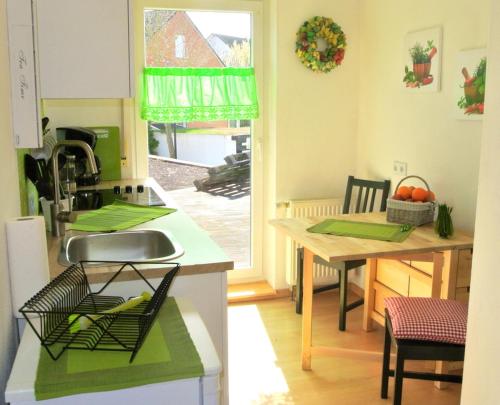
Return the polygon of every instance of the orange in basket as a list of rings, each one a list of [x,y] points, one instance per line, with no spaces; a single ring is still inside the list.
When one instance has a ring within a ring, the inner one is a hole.
[[[429,193],[428,191],[422,188],[418,187],[413,190],[411,197],[414,201],[419,202],[423,202],[427,200]]]
[[[397,195],[401,197],[405,200],[411,198],[412,198],[412,191],[409,187],[405,186],[402,186],[398,188],[396,194]]]

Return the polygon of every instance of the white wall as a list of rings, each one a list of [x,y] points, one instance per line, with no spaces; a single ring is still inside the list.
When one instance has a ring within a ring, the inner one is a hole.
[[[230,135],[191,134],[177,134],[177,158],[181,160],[188,161],[210,166],[222,165],[226,163],[224,157],[231,155],[236,153],[236,141],[232,140]]]
[[[50,119],[49,126],[54,137],[56,136],[56,128],[67,126],[97,127],[102,126],[114,126],[119,127],[121,156],[127,156],[128,160],[122,161],[122,178],[129,178],[133,177],[133,171],[131,155],[130,124],[129,120],[132,114],[128,112],[131,101],[128,99],[124,100],[120,99],[46,99],[42,101],[42,114]]]
[[[492,1],[490,44],[488,55],[487,82],[488,90],[486,97],[487,114],[485,118],[481,154],[476,226],[469,312],[464,378],[461,403],[465,405],[472,404],[498,404],[500,400],[500,371],[497,366],[500,329],[498,318],[500,311],[500,297],[498,293],[500,282],[500,273],[498,269],[498,248],[500,244],[500,190],[499,186],[500,172],[500,161],[498,156],[500,149],[500,138],[498,132],[500,125],[500,48],[500,3]]]
[[[457,52],[464,49],[485,47],[488,41],[489,0],[478,0],[473,3],[467,0],[420,0],[417,7],[409,1],[391,0],[363,0],[361,22],[360,98],[357,171],[360,176],[392,178],[392,161],[400,160],[408,163],[408,174],[417,174],[427,179],[439,200],[447,202],[454,207],[454,221],[458,227],[472,230],[474,223],[482,123],[456,120],[452,114],[456,102],[454,91]],[[429,28],[441,25],[443,30],[441,92],[413,94],[402,91],[403,54],[409,51],[402,46],[407,32]],[[393,177],[393,186],[397,179]]]
[[[98,127],[101,126],[116,126],[120,128],[120,133],[123,133],[123,121],[122,100],[118,99],[70,99],[66,100],[58,99],[47,99],[42,101],[43,114],[49,117],[50,121],[49,126],[55,134],[56,127],[69,126]]]
[[[265,155],[266,221],[279,215],[275,204],[286,200],[343,196],[348,175],[354,174],[355,170],[359,83],[360,49],[359,23],[360,1],[289,0],[285,2],[273,0],[266,5],[266,35],[268,39],[266,57],[265,100],[269,107],[266,111]],[[327,74],[314,72],[304,67],[294,53],[296,33],[304,21],[314,16],[329,16],[342,27],[347,39],[346,56],[341,66]],[[284,239],[280,234],[273,240],[275,231],[267,224],[264,237],[265,276],[273,287],[279,289],[286,288],[284,257]]]
[[[232,140],[232,135],[216,135],[208,133],[197,133],[193,134],[185,133],[177,134],[176,140],[177,150],[177,159],[207,166],[216,166],[226,164],[225,157],[236,153],[236,141]],[[172,158],[173,154],[169,149],[167,139],[167,135],[163,132],[154,132],[154,137],[159,143],[157,150],[158,156]]]
[[[157,155],[163,157],[169,158],[171,153],[168,146],[167,137],[165,133],[163,132],[156,131],[153,133],[154,139],[158,142],[158,146],[156,149]]]
[[[358,99],[359,57],[360,41],[359,30],[360,1],[289,0],[277,2],[277,67],[276,78],[277,82],[276,151],[277,174],[276,183],[278,201],[290,199],[339,196],[343,195],[347,176],[355,171]],[[330,17],[342,27],[347,39],[346,54],[342,66],[327,74],[313,72],[302,65],[294,53],[295,45],[295,34],[305,20],[317,15]]]
[[[14,322],[12,317],[8,271],[8,266],[5,235],[5,220],[19,215],[19,194],[17,164],[11,134],[10,99],[9,69],[7,39],[6,8],[6,0],[0,0],[0,149],[1,175],[3,192],[0,213],[0,404],[4,404],[4,388],[11,366],[15,349],[15,343]]]

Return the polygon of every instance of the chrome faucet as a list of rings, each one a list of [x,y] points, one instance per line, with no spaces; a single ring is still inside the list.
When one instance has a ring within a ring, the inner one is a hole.
[[[65,222],[74,222],[76,219],[76,213],[69,211],[64,211],[61,202],[59,179],[58,156],[61,148],[68,146],[81,148],[87,156],[90,168],[92,174],[98,174],[98,170],[93,151],[89,144],[85,142],[77,140],[67,140],[63,141],[60,141],[54,146],[51,157],[52,161],[52,170],[54,185],[54,201],[51,207],[51,216],[52,236],[63,236],[65,233]]]

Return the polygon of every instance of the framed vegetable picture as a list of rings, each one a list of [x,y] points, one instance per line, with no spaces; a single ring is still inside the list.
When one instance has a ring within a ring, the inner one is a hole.
[[[406,35],[404,40],[403,61],[402,84],[407,91],[416,93],[425,92],[436,92],[440,90],[441,61],[442,47],[442,31],[440,26],[435,28],[419,31],[411,32]]]
[[[473,120],[481,120],[484,112],[485,85],[486,83],[486,61],[487,50],[485,49],[476,49],[459,52],[457,59],[457,64],[453,74],[454,79],[453,83],[455,99],[455,114],[458,119]]]

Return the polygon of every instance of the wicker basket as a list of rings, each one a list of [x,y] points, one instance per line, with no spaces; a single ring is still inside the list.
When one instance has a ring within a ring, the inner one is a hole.
[[[435,202],[428,202],[420,203],[410,202],[392,199],[393,198],[387,198],[387,221],[390,222],[402,224],[407,224],[415,226],[419,226],[434,221]],[[397,191],[402,182],[410,178],[416,178],[422,181],[425,185],[428,191],[430,191],[428,183],[422,178],[418,176],[413,175],[403,178],[397,185],[396,189]]]

